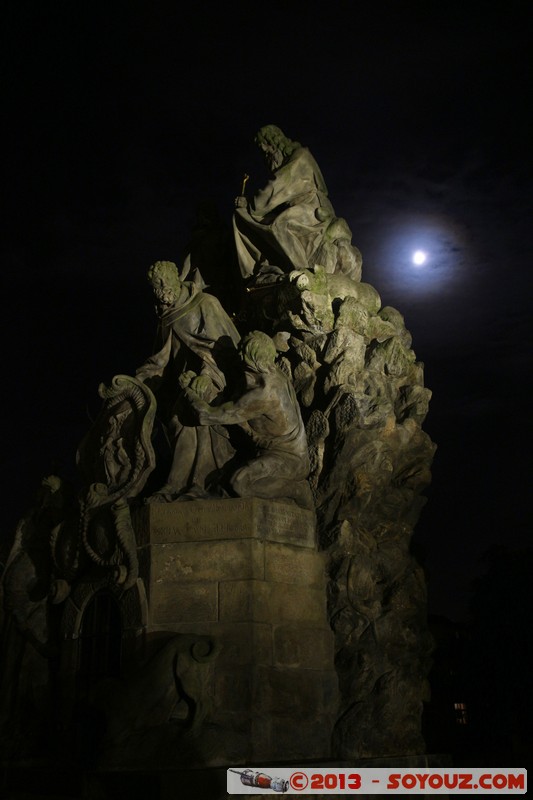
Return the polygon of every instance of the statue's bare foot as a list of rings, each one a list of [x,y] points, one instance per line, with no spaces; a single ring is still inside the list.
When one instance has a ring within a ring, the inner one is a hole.
[[[163,487],[149,497],[144,500],[145,504],[166,503],[173,502],[178,499],[180,492],[171,485],[166,483]]]

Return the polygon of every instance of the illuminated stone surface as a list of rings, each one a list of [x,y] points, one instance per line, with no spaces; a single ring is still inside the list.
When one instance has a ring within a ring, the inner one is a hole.
[[[192,250],[181,267],[161,261],[148,271],[160,312],[160,349],[140,367],[137,378],[120,375],[101,388],[102,410],[78,450],[82,487],[73,492],[56,476],[47,476],[40,498],[21,520],[4,574],[3,658],[0,676],[0,751],[5,762],[49,757],[42,749],[61,730],[61,745],[73,762],[100,769],[164,768],[284,760],[359,759],[422,753],[421,720],[431,645],[426,625],[424,576],[410,550],[410,538],[422,508],[435,446],[422,429],[431,395],[400,312],[382,304],[377,289],[361,281],[362,259],[346,221],[336,215],[318,166],[308,150],[268,125],[256,137],[273,175],[255,198],[237,197],[234,217],[235,253],[243,279],[235,322],[205,288]],[[155,455],[151,437],[156,413],[170,444],[170,468]],[[165,486],[150,486],[159,466],[167,470]]]
[[[204,763],[217,764],[297,758],[318,757],[329,750],[337,700],[337,678],[333,662],[333,635],[327,620],[326,597],[326,564],[324,554],[317,552],[314,514],[293,505],[250,498],[153,505],[140,509],[135,519],[139,529],[141,575],[147,589],[150,610],[147,639],[167,633],[206,635],[222,646],[210,674],[212,705],[195,742],[198,753],[203,753]],[[125,762],[122,746],[116,756],[123,767],[143,756],[138,752],[134,758],[130,742]]]

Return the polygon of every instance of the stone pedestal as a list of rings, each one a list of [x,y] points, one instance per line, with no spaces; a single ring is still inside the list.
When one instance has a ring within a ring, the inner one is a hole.
[[[140,574],[146,588],[148,600],[147,642],[170,632],[212,635],[221,648],[211,670],[209,709],[199,736],[198,748],[207,765],[277,762],[329,757],[331,732],[337,706],[337,678],[333,662],[333,635],[327,621],[325,563],[316,546],[314,513],[280,502],[253,498],[149,505],[140,510],[136,522],[139,550]]]

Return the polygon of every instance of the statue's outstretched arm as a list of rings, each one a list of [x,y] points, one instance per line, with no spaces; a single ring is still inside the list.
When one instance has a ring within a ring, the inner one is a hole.
[[[192,406],[198,414],[199,425],[232,424],[241,424],[257,417],[265,412],[264,393],[261,389],[253,389],[245,393],[242,397],[235,401],[229,401],[219,406],[212,406],[202,400],[196,392],[189,388],[185,390],[185,395]]]

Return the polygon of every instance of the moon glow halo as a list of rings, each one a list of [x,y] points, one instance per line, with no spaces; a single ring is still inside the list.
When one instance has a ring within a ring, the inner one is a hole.
[[[417,266],[422,266],[426,262],[427,258],[427,253],[421,250],[416,250],[413,254],[412,259],[413,263]]]

